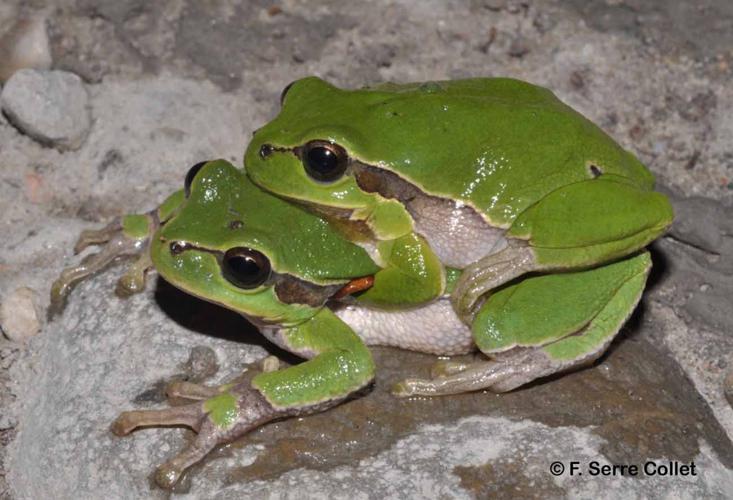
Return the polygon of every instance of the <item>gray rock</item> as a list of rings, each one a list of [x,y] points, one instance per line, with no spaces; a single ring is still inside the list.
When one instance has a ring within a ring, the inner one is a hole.
[[[56,147],[61,150],[73,150],[79,148],[89,132],[91,121],[88,105],[88,94],[80,78],[74,74],[62,71],[46,71],[30,69],[25,69],[16,72],[8,81],[0,95],[0,106],[11,122],[23,133],[28,135],[44,145]]]
[[[17,289],[5,298],[0,305],[0,328],[9,339],[18,342],[24,342],[29,338],[36,335],[40,329],[40,323],[36,308],[37,297],[35,291],[27,287],[22,287]]]
[[[732,2],[724,0],[694,2],[585,0],[424,2],[419,0],[356,2],[281,2],[279,11],[263,0],[206,3],[129,0],[66,0],[48,16],[55,67],[78,74],[87,84],[95,127],[78,151],[62,154],[25,138],[0,117],[0,293],[4,297],[21,285],[34,288],[43,302],[49,282],[70,260],[74,236],[119,214],[149,210],[180,185],[190,164],[220,156],[238,164],[251,132],[277,114],[280,90],[292,80],[312,73],[349,88],[389,80],[400,82],[492,75],[512,76],[542,84],[597,123],[650,166],[659,180],[680,192],[675,230],[655,245],[654,272],[642,306],[607,355],[593,367],[504,395],[478,394],[426,400],[395,400],[385,391],[397,378],[426,372],[434,358],[394,351],[377,352],[378,378],[374,391],[320,415],[274,423],[212,453],[172,494],[150,487],[150,471],[186,444],[193,432],[182,429],[145,429],[125,438],[114,437],[107,428],[121,410],[166,407],[164,388],[168,381],[213,373],[210,353],[189,354],[197,345],[213,348],[221,368],[208,382],[222,383],[265,355],[265,341],[235,315],[206,309],[192,298],[165,288],[121,301],[111,294],[119,268],[77,288],[66,312],[23,345],[0,338],[0,498],[104,498],[483,498],[493,496],[533,498],[729,498],[733,487],[733,410],[725,397],[726,377],[733,367],[730,307],[733,246],[729,224],[733,195],[730,136],[733,129],[731,72]],[[696,463],[697,477],[629,476],[551,475],[550,463],[578,464]],[[0,1],[0,26],[10,26],[22,10],[40,2],[5,0]],[[721,201],[717,204],[684,199],[700,195]]]
[[[47,69],[51,67],[52,59],[46,27],[46,20],[43,15],[28,17],[20,17],[0,38],[0,82],[6,81],[19,69],[28,68]]]

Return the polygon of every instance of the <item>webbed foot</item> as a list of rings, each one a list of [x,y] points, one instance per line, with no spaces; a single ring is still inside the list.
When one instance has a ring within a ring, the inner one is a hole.
[[[438,360],[431,368],[430,374],[432,379],[441,378],[459,373],[465,370],[474,363],[469,362],[446,360]]]
[[[434,368],[431,372],[432,379],[409,378],[397,383],[391,390],[396,397],[449,395],[487,389],[493,392],[507,392],[535,379],[559,370],[542,351],[531,349],[518,351],[511,355],[505,356],[498,360],[488,360],[469,363],[458,363],[444,362],[438,369]]]
[[[116,219],[100,230],[83,230],[74,247],[74,253],[77,254],[92,245],[103,245],[99,252],[88,255],[77,265],[64,269],[51,287],[48,317],[50,318],[63,311],[68,295],[77,283],[100,272],[118,259],[139,256],[119,280],[116,290],[118,295],[125,296],[141,292],[145,286],[146,273],[153,266],[147,251],[150,237],[160,224],[154,213],[144,215],[130,215]]]
[[[269,421],[287,414],[287,410],[279,410],[272,407],[262,394],[251,386],[251,377],[247,376],[244,380],[238,382],[217,387],[211,387],[185,382],[172,383],[168,390],[169,397],[182,397],[195,402],[181,406],[159,410],[142,410],[122,412],[109,429],[117,436],[125,436],[142,427],[179,425],[188,427],[198,433],[192,443],[173,458],[158,467],[154,477],[159,487],[170,490],[189,467],[203,459],[215,446],[229,442],[257,427]],[[268,368],[273,368],[273,361],[267,361]]]

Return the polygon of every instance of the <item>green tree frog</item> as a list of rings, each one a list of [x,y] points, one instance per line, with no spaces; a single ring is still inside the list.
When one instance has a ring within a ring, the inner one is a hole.
[[[156,470],[156,482],[163,487],[172,487],[186,468],[203,458],[211,449],[273,419],[325,410],[371,382],[374,377],[374,363],[365,342],[325,304],[330,299],[344,299],[355,291],[368,287],[379,268],[363,248],[343,238],[327,221],[256,188],[240,170],[223,159],[195,165],[186,177],[185,189],[175,193],[157,210],[141,216],[129,216],[99,231],[83,232],[78,249],[95,242],[106,246],[77,267],[66,269],[52,287],[52,300],[57,306],[74,283],[96,272],[117,257],[136,254],[140,256],[119,283],[128,293],[143,290],[146,270],[152,265],[167,281],[185,291],[245,315],[270,341],[307,360],[295,366],[279,369],[277,362],[264,363],[262,372],[245,380],[216,388],[180,382],[169,387],[169,394],[191,400],[192,404],[160,410],[123,412],[112,426],[113,433],[125,435],[140,427],[154,425],[186,425],[198,432],[197,438],[188,448]]]
[[[393,304],[397,288],[403,292],[401,303],[415,305],[433,300],[446,290],[445,268],[463,270],[450,295],[459,317],[470,324],[491,291],[529,272],[553,273],[592,268],[635,254],[665,231],[674,217],[667,197],[653,191],[653,175],[631,154],[622,148],[592,123],[559,100],[547,89],[509,78],[479,78],[451,81],[404,84],[383,84],[356,90],[342,90],[314,76],[293,82],[282,92],[280,112],[274,120],[257,130],[244,156],[245,170],[257,185],[282,197],[305,204],[328,217],[338,217],[375,244],[382,269],[375,277],[374,286],[362,296],[363,303],[383,307]],[[428,260],[438,259],[442,265],[418,270],[397,255],[409,254]]]

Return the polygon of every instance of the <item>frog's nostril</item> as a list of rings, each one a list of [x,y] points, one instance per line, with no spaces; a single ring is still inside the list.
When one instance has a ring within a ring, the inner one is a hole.
[[[267,144],[264,144],[260,147],[259,154],[262,159],[266,159],[269,155],[271,155],[274,149],[271,145]]]
[[[176,241],[171,243],[169,247],[172,254],[174,255],[178,255],[182,253],[186,250],[186,244],[183,242],[181,242]]]

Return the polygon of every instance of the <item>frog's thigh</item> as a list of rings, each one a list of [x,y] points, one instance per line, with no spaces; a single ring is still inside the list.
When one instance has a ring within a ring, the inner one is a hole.
[[[422,394],[427,395],[453,394],[481,389],[489,389],[496,392],[508,391],[541,377],[578,367],[596,360],[605,350],[639,301],[651,265],[648,253],[644,252],[628,259],[588,271],[535,277],[506,288],[495,294],[485,303],[476,319],[473,330],[477,345],[486,353],[501,352],[496,360],[477,363],[456,374],[432,380],[408,380],[395,388],[398,395]]]
[[[458,314],[470,323],[473,318],[472,313],[481,297],[502,284],[529,271],[561,269],[574,269],[592,266],[628,255],[642,248],[662,234],[672,220],[672,209],[666,197],[658,193],[641,189],[608,175],[571,184],[552,192],[520,214],[506,234],[510,246],[496,254],[488,256],[466,268],[452,293],[452,300]]]
[[[361,304],[382,308],[402,308],[426,303],[440,296],[445,288],[445,273],[443,265],[425,240],[414,232],[395,239],[382,242],[378,245],[378,251],[384,268],[375,274],[373,286],[357,298]]]

